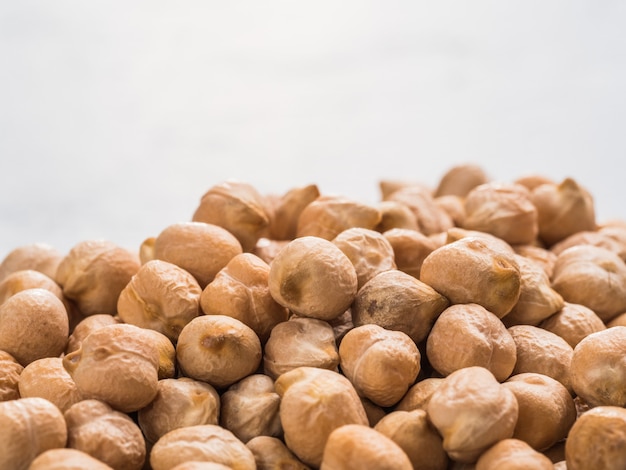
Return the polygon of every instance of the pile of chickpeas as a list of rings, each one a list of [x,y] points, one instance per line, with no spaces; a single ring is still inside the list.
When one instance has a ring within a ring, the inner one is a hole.
[[[626,469],[626,220],[597,221],[592,195],[571,177],[559,182],[536,174],[505,182],[491,180],[482,168],[466,163],[449,169],[435,187],[407,181],[382,180],[379,203],[365,204],[345,196],[321,194],[316,184],[294,188],[281,195],[262,194],[245,182],[228,180],[212,186],[201,198],[190,221],[171,223],[132,251],[105,240],[85,240],[63,253],[44,243],[18,246],[0,262],[0,468],[5,470],[80,469],[150,470],[345,469],[441,470],[542,469]]]

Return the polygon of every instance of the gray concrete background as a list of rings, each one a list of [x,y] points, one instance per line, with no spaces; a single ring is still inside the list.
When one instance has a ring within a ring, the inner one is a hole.
[[[481,165],[495,179],[509,181],[534,172],[559,180],[570,175],[594,193],[598,218],[626,217],[624,175],[626,107],[626,2],[614,1],[324,1],[309,2],[123,1],[25,1],[0,3],[0,259],[18,245],[46,241],[64,252],[83,239],[105,238],[132,249],[171,223],[190,219],[202,194],[212,185],[231,177],[249,182],[263,193],[281,193],[299,184],[316,183],[324,193],[337,193],[365,201],[377,201],[380,179],[410,179],[434,185],[450,166],[469,161]]]

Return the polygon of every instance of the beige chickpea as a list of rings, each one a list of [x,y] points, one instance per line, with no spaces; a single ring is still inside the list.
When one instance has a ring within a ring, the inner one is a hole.
[[[409,207],[402,203],[397,201],[388,201],[384,200],[378,202],[375,207],[381,212],[381,220],[375,228],[375,230],[382,233],[394,229],[405,229],[415,231],[419,231],[419,228],[416,217],[412,210]]]
[[[232,470],[232,467],[218,463],[213,462],[193,461],[188,461],[177,465],[170,470]]]
[[[256,466],[253,454],[233,433],[217,425],[206,424],[202,425],[187,426],[170,431],[159,439],[152,448],[149,459],[152,470],[169,470],[186,462],[196,461],[218,463],[224,465],[233,470],[255,470]]]
[[[142,241],[139,247],[139,251],[138,253],[141,265],[148,263],[147,262],[155,259],[154,248],[156,241],[156,237],[152,236],[147,238]]]
[[[112,315],[116,314],[118,296],[134,274],[139,270],[140,263],[138,256],[125,249],[105,240],[87,240],[77,243],[60,262],[55,277],[56,282],[62,287],[65,297],[75,302],[80,312],[86,316],[107,313]]]
[[[543,184],[555,184],[555,181],[551,178],[545,175],[536,173],[532,173],[530,174],[522,175],[514,180],[514,183],[524,186],[531,191],[537,187]]]
[[[157,395],[147,406],[139,410],[137,416],[138,423],[148,443],[152,444],[168,432],[183,427],[204,424],[218,424],[221,404],[219,396],[215,388],[207,383],[184,377],[163,379],[158,382]]]
[[[386,201],[390,195],[401,189],[415,187],[427,193],[432,194],[434,190],[431,186],[421,181],[404,179],[383,179],[378,182],[381,198]]]
[[[419,278],[454,304],[477,303],[501,318],[511,311],[517,302],[521,292],[521,273],[514,254],[493,249],[488,242],[479,237],[465,237],[434,250],[423,262]]]
[[[474,463],[483,452],[498,441],[512,437],[518,417],[518,405],[514,394],[498,382],[491,372],[482,367],[473,366],[458,370],[447,376],[433,393],[426,410],[431,421],[442,437],[444,449],[452,459],[464,463]]]
[[[323,455],[320,470],[347,470],[357,468],[367,468],[373,470],[412,470],[413,467],[408,457],[401,447],[392,440],[376,430],[367,426],[356,424],[346,424],[332,431],[329,436]]]
[[[615,317],[612,318],[609,322],[605,324],[605,327],[622,326],[626,326],[626,312],[623,312],[625,313],[619,314]]]
[[[252,250],[258,240],[269,225],[269,217],[265,209],[265,202],[257,190],[250,184],[234,180],[228,180],[213,186],[202,196],[199,204],[192,217],[193,222],[202,222],[222,227],[234,235],[239,241],[244,252],[248,252]]]
[[[21,270],[33,270],[38,271],[53,279],[55,278],[56,272],[63,255],[60,251],[48,244],[44,243],[33,243],[16,247],[8,253],[0,263],[0,281],[4,280],[7,275],[13,272]]]
[[[370,400],[363,396],[359,396],[360,399],[367,416],[370,427],[374,427],[387,413],[387,408],[384,408],[374,403]]]
[[[461,368],[472,366],[481,366],[489,370],[499,382],[506,380],[513,371],[517,359],[516,346],[511,335],[500,319],[494,314],[477,304],[457,304],[449,307],[443,311],[436,321],[427,339],[426,352],[429,362],[434,369],[445,376]]]
[[[305,236],[292,241],[280,251],[270,266],[269,279],[269,287],[271,295],[277,302],[298,315],[326,320],[331,320],[344,313],[352,303],[356,295],[358,282],[356,270],[348,257],[332,242],[315,236]]]
[[[5,469],[26,470],[36,457],[47,450],[55,448],[62,448],[66,446],[67,438],[66,424],[62,412],[54,405],[44,398],[34,397],[0,402],[0,468]]]
[[[411,461],[414,470],[447,470],[449,459],[443,448],[442,438],[430,422],[425,410],[414,410],[412,411],[393,411],[382,418],[373,428],[377,431],[391,439],[402,448]]]
[[[284,373],[297,367],[304,366],[317,367],[336,371],[339,364],[339,357],[333,329],[327,322],[313,318],[299,317],[293,317],[289,320],[276,325],[272,331],[264,349],[263,364],[263,370],[269,376],[275,379]]]
[[[136,423],[126,414],[115,410],[105,403],[97,400],[86,399],[73,405],[63,414],[67,423],[68,435],[67,447],[82,451],[116,469],[123,470],[137,470],[142,469],[146,458],[146,445],[140,429]]]
[[[177,361],[183,375],[206,382],[217,388],[227,387],[256,371],[260,365],[262,354],[262,347],[259,339],[252,329],[237,319],[222,315],[204,315],[196,318],[187,324],[181,332],[176,347],[176,353]]]
[[[63,412],[76,403],[82,400],[82,395],[78,389],[72,378],[63,366],[63,361],[61,357],[51,357],[36,360],[27,365],[22,372],[19,379],[19,393],[22,398],[33,397],[40,397],[48,400],[55,405]]]
[[[410,387],[408,391],[393,409],[396,411],[410,411],[418,409],[426,410],[431,397],[434,392],[443,381],[445,379],[441,377],[427,377],[419,381]]]
[[[276,240],[290,240],[296,237],[299,218],[303,210],[320,196],[320,192],[318,186],[313,184],[292,188],[276,199],[273,205],[273,210],[270,216],[269,227],[268,229],[270,238]]]
[[[513,374],[532,372],[546,375],[558,381],[566,387],[568,391],[572,392],[570,373],[570,368],[573,352],[572,347],[561,337],[553,333],[538,327],[530,325],[516,325],[508,328],[508,329],[516,344],[517,358]]]
[[[556,334],[561,337],[573,348],[584,338],[590,334],[606,329],[605,325],[595,312],[589,308],[582,305],[565,302],[563,307],[557,312],[543,321],[537,326]]]
[[[343,373],[351,381],[358,393],[380,406],[387,407],[395,405],[405,394],[408,389],[415,381],[420,370],[421,355],[416,345],[408,335],[400,331],[389,330],[373,324],[356,327],[348,332],[344,337],[339,348],[340,365]]]
[[[7,352],[0,350],[0,402],[5,401],[19,399],[19,378],[24,368],[12,355]]]
[[[484,169],[476,164],[465,163],[453,166],[445,172],[439,181],[434,194],[437,197],[445,195],[453,195],[461,197],[465,197],[472,189],[482,184],[489,182],[489,178]]]
[[[450,216],[454,226],[462,226],[466,215],[465,210],[464,198],[453,195],[444,195],[435,197],[434,202]]]
[[[431,191],[426,190],[419,186],[406,186],[395,191],[385,198],[385,200],[398,202],[407,206],[414,213],[418,226],[418,230],[426,235],[431,235],[437,233],[443,232],[454,226],[451,216],[441,207],[436,203]]]
[[[566,464],[568,470],[610,470],[622,468],[626,468],[626,408],[613,406],[597,406],[581,415],[576,421],[569,432],[565,445]]]
[[[24,290],[12,296],[0,305],[0,349],[10,354],[24,366],[38,359],[46,357],[59,357],[64,350],[69,336],[69,321],[66,308],[59,298],[48,290],[40,288]]]
[[[424,259],[438,247],[433,240],[427,236],[415,230],[400,228],[395,228],[384,232],[383,235],[388,240],[392,247],[394,254],[394,259],[397,269],[418,279],[420,278],[420,272]]]
[[[465,199],[465,217],[463,223],[463,228],[485,232],[495,235],[510,244],[529,244],[534,242],[538,234],[537,211],[530,198],[531,192],[526,188],[518,184],[511,184],[496,182],[489,182],[473,188],[467,195]]]
[[[395,330],[405,332],[416,344],[426,338],[437,317],[450,304],[447,299],[430,286],[408,274],[397,270],[391,270],[380,273],[362,287],[359,291],[352,306],[352,318],[354,326],[362,326],[368,324],[375,324],[389,330]]]
[[[313,467],[319,467],[328,437],[333,430],[345,424],[355,424],[368,425],[368,418],[356,391],[348,379],[339,373],[324,369],[308,367],[298,367],[280,376],[275,383],[275,389],[281,398],[280,417],[284,432],[284,440],[288,448],[304,463]]]
[[[104,326],[121,323],[118,317],[108,314],[94,314],[96,315],[91,315],[84,318],[76,325],[69,336],[65,351],[66,354],[75,351],[80,348],[83,340],[93,331]]]
[[[548,449],[566,437],[577,416],[574,400],[567,389],[559,382],[545,375],[536,373],[522,373],[511,377],[502,385],[513,392],[517,400],[519,408],[518,418],[513,437],[523,441],[536,450],[543,451]]]
[[[296,234],[297,238],[313,236],[330,241],[343,231],[350,228],[359,227],[374,230],[381,221],[381,214],[377,207],[359,202],[343,196],[321,195],[303,209],[298,219]]]
[[[262,343],[266,342],[273,327],[279,323],[288,320],[289,310],[276,302],[271,295],[268,282],[270,270],[269,265],[256,255],[249,253],[243,253],[232,258],[225,267],[218,272],[213,280],[204,289],[200,297],[201,310],[207,315],[226,315],[239,320],[254,330]]]
[[[71,448],[58,448],[45,451],[33,460],[27,470],[83,470],[87,469],[92,470],[114,470],[110,466],[82,451]]]
[[[503,469],[512,470],[524,470],[528,469],[541,470],[554,470],[553,462],[547,457],[534,449],[524,441],[513,438],[508,439],[504,439],[495,444],[482,454],[476,463],[476,470],[499,470]]]
[[[552,278],[553,270],[557,257],[557,255],[551,251],[543,247],[535,245],[530,245],[517,245],[513,246],[514,252],[519,255],[535,263],[542,268],[550,280]]]
[[[245,443],[258,436],[264,435],[276,437],[282,435],[282,429],[279,414],[280,398],[274,388],[274,381],[268,376],[261,374],[253,374],[230,386],[221,396],[221,407],[220,424],[225,428],[231,431],[238,438]]]
[[[177,341],[180,332],[187,323],[200,314],[200,298],[202,291],[197,281],[190,273],[174,264],[159,260],[154,260],[144,263],[121,292],[118,299],[117,308],[119,318],[125,323],[132,324],[140,327],[157,331],[165,335],[173,342]]]
[[[336,236],[332,241],[350,260],[354,266],[357,274],[358,288],[359,289],[377,274],[386,271],[396,268],[393,248],[389,241],[380,233],[369,229],[355,227],[345,230]]]
[[[626,406],[626,364],[624,360],[626,353],[626,326],[615,326],[589,335],[578,343],[574,349],[571,364],[571,380],[573,391],[590,406]]]
[[[64,298],[61,287],[51,278],[41,272],[34,270],[18,270],[7,275],[0,283],[0,304],[16,293],[31,288],[40,288],[48,290],[57,296],[60,300],[64,301]]]
[[[276,470],[280,469],[299,470],[310,470],[310,468],[300,461],[286,446],[279,438],[268,436],[257,436],[248,441],[246,445],[252,452],[254,456],[258,470]]]
[[[618,243],[612,245],[620,257],[626,261],[626,219],[621,221],[615,221],[612,223],[606,223],[597,227],[597,232],[604,236],[611,238]]]
[[[142,328],[138,333],[145,337],[145,341],[152,344],[156,347],[158,354],[158,376],[159,380],[167,378],[171,378],[175,377],[177,372],[176,353],[175,346],[169,338],[156,330]]]
[[[571,178],[566,178],[560,183],[547,183],[536,186],[531,192],[531,200],[537,209],[539,233],[539,237],[549,246],[577,232],[589,230],[594,230],[596,226],[594,202],[591,194]]]
[[[73,379],[84,398],[100,400],[123,412],[132,412],[141,409],[153,400],[157,392],[159,361],[159,348],[141,328],[127,324],[113,324],[96,329],[84,339],[79,349],[63,357],[63,365]]]
[[[599,230],[594,231],[585,231],[577,232],[558,242],[550,247],[550,251],[557,256],[568,248],[579,245],[590,245],[600,247],[608,250],[617,254],[623,261],[626,257],[625,249],[626,250],[624,242],[611,236],[608,234]]]
[[[291,240],[272,240],[264,237],[260,238],[252,251],[253,254],[257,256],[267,264],[271,264],[277,255]]]
[[[183,222],[171,224],[161,231],[156,238],[154,246],[154,255],[155,259],[169,262],[190,273],[197,281],[201,289],[213,280],[216,274],[235,256],[242,253],[242,247],[236,236],[224,228],[214,224],[195,221],[196,222]]]
[[[559,254],[555,263],[552,281],[553,287],[567,302],[584,305],[593,310],[605,323],[626,310],[626,264],[617,254],[604,248],[590,245],[579,245],[567,249]]]

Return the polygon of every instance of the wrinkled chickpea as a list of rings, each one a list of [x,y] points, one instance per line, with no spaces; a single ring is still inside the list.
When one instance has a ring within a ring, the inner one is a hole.
[[[256,461],[257,470],[275,470],[279,469],[300,470],[310,470],[310,468],[300,461],[286,446],[281,439],[269,436],[257,436],[248,441],[246,445],[252,452]]]
[[[524,441],[513,438],[508,439],[504,439],[495,444],[482,454],[476,463],[476,470],[499,470],[503,469],[512,470],[524,470],[528,469],[541,470],[554,470],[553,462],[547,457],[534,449]]]
[[[606,326],[593,310],[580,304],[575,304],[564,302],[564,305],[558,312],[541,322],[538,326],[561,337],[573,348],[583,339],[592,333],[604,330]]]
[[[381,220],[374,229],[382,233],[394,229],[405,229],[418,232],[419,228],[416,217],[409,207],[400,202],[394,201],[386,201],[384,200],[377,203],[375,206],[381,213]]]
[[[0,304],[16,293],[31,288],[40,288],[48,290],[57,296],[60,300],[65,301],[61,288],[53,279],[38,271],[34,270],[19,270],[8,274],[0,283]]]
[[[295,238],[297,233],[298,221],[303,210],[320,196],[320,192],[318,186],[314,184],[293,188],[289,190],[274,201],[272,205],[272,209],[269,213],[270,218],[268,232],[270,238],[276,240],[291,240]]]
[[[7,254],[0,264],[0,281],[4,280],[7,275],[16,271],[25,270],[34,270],[42,273],[54,280],[58,266],[64,256],[62,253],[55,248],[45,243],[33,243],[16,247]]]
[[[113,468],[101,461],[82,451],[71,448],[57,448],[45,451],[33,460],[27,470],[83,470],[87,469],[92,470],[113,470]]]
[[[450,195],[461,197],[465,197],[473,189],[478,186],[489,182],[489,178],[481,166],[466,163],[450,167],[441,178],[434,193],[435,197]]]
[[[0,402],[5,401],[19,399],[19,378],[24,368],[12,355],[5,351],[0,350]]]
[[[69,337],[64,354],[68,354],[79,349],[84,339],[93,331],[101,327],[121,323],[118,317],[108,314],[96,314],[84,318],[76,325]]]
[[[454,226],[451,216],[441,207],[436,202],[430,190],[425,190],[423,187],[411,185],[398,189],[384,199],[388,201],[394,201],[405,205],[414,213],[418,226],[418,230],[425,235],[430,235],[443,232]]]
[[[74,404],[82,400],[82,395],[72,378],[63,365],[63,361],[61,357],[51,357],[36,360],[27,365],[22,372],[19,378],[19,393],[21,398],[34,397],[40,397],[48,400],[64,412]]]
[[[388,240],[392,247],[394,254],[394,260],[397,269],[418,279],[420,278],[420,272],[424,259],[433,251],[437,248],[437,244],[429,237],[415,230],[400,228],[396,228],[383,232],[383,236]]]
[[[438,387],[443,382],[444,378],[438,377],[427,377],[427,378],[420,380],[412,386],[409,389],[402,399],[398,402],[394,408],[395,411],[410,411],[418,409],[426,410],[431,397],[433,393]]]

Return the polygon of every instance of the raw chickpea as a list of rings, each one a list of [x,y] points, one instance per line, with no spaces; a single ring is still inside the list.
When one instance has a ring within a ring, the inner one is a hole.
[[[146,457],[146,445],[140,429],[130,417],[124,413],[114,410],[104,402],[88,399],[79,402],[71,406],[65,413],[65,419],[67,423],[68,435],[67,447],[82,451],[116,469],[121,470],[142,470]]]
[[[5,401],[19,399],[19,378],[24,368],[12,355],[7,352],[0,350],[0,402]]]
[[[12,296],[0,305],[0,349],[12,355],[23,367],[34,361],[46,357],[59,357],[64,350],[69,337],[69,322],[66,308],[56,295],[45,289],[37,288],[24,290]]]
[[[269,265],[254,254],[248,253],[243,253],[232,258],[224,268],[218,272],[213,281],[204,288],[200,297],[200,306],[205,315],[226,315],[239,320],[254,330],[262,343],[266,342],[273,327],[279,323],[287,320],[289,315],[288,310],[275,301],[271,295],[268,284],[270,269]]]
[[[491,372],[482,367],[473,366],[458,370],[446,377],[433,393],[426,410],[431,421],[442,437],[444,449],[451,458],[462,463],[474,463],[485,450],[500,440],[512,437],[518,417],[518,405],[514,394],[498,382]]]
[[[65,447],[67,440],[66,423],[60,410],[45,398],[33,397],[0,402],[0,468],[5,469],[26,470],[34,459],[40,454],[50,449]]]
[[[554,470],[553,464],[549,458],[534,449],[524,441],[517,439],[511,438],[502,440],[495,444],[482,454],[476,463],[476,470],[498,470],[502,469],[513,470],[524,470],[528,469],[541,470]]]
[[[298,220],[296,234],[297,238],[313,236],[330,241],[343,231],[350,228],[358,227],[375,230],[382,218],[380,211],[374,206],[367,205],[342,196],[321,195],[305,207],[302,211]]]
[[[216,390],[207,383],[184,377],[176,379],[172,378],[160,380],[158,384],[158,391],[153,401],[139,411],[137,416],[139,425],[145,436],[148,443],[153,444],[162,436],[170,431],[183,427],[204,424],[218,424],[220,412],[220,398]]]
[[[566,178],[559,184],[551,183],[541,184],[532,189],[530,198],[537,209],[538,219],[539,237],[549,246],[577,232],[592,230],[596,228],[594,202],[592,196],[572,178]]]
[[[63,361],[61,357],[51,357],[36,360],[27,365],[22,372],[19,379],[19,393],[22,398],[33,397],[40,397],[48,400],[59,408],[63,413],[76,402],[82,401],[82,396],[72,378],[63,366]]]
[[[40,288],[48,290],[54,294],[63,302],[64,299],[61,287],[51,278],[41,272],[34,270],[19,270],[8,274],[0,283],[0,305],[15,293],[31,288]]]
[[[274,381],[269,377],[262,374],[255,374],[245,378],[229,387],[221,396],[221,407],[220,424],[225,428],[231,431],[238,438],[245,443],[258,436],[264,435],[277,437],[282,434],[279,412],[280,398],[274,388]]]
[[[463,223],[463,229],[475,230],[489,233],[498,237],[510,244],[530,244],[534,242],[538,234],[537,211],[530,198],[531,192],[522,185],[491,182],[474,187],[467,195],[465,199],[465,217]]]
[[[374,429],[367,426],[356,424],[347,424],[337,428],[330,433],[323,455],[320,470],[347,470],[357,468],[367,468],[373,470],[412,470],[413,467],[408,457],[401,447],[392,440]]]
[[[452,195],[464,197],[474,188],[489,181],[489,177],[481,167],[473,164],[461,164],[452,167],[446,171],[440,180],[434,194],[437,197],[447,195]]]
[[[292,241],[280,251],[270,266],[269,279],[269,287],[271,295],[277,302],[298,315],[326,320],[331,320],[344,313],[352,303],[356,295],[358,281],[356,271],[350,259],[333,243],[322,238],[311,236],[305,236]]]
[[[340,344],[339,353],[341,370],[352,383],[359,394],[367,398],[379,406],[388,407],[396,404],[405,394],[408,389],[415,381],[420,370],[421,355],[416,345],[408,335],[400,331],[387,330],[377,325],[370,324],[353,328],[347,333]]]
[[[626,468],[626,408],[612,406],[598,406],[584,413],[576,420],[569,433],[565,445],[566,462],[568,470],[610,470]]]
[[[373,230],[356,227],[345,230],[336,236],[332,241],[350,260],[354,266],[357,274],[358,286],[359,289],[377,274],[386,271],[396,268],[393,248],[389,241],[381,234]]]
[[[154,260],[143,264],[119,295],[117,306],[118,316],[125,323],[132,324],[140,327],[157,331],[168,337],[172,342],[176,342],[181,330],[187,323],[200,314],[200,297],[202,290],[194,277],[188,272],[174,264],[159,260]]]
[[[530,325],[516,325],[508,328],[508,329],[515,342],[517,351],[517,360],[512,374],[519,374],[527,372],[532,372],[546,375],[558,381],[566,387],[568,391],[572,392],[570,377],[570,368],[573,352],[572,347],[560,336],[538,327]]]
[[[57,249],[45,243],[34,243],[17,247],[9,252],[0,264],[0,281],[4,280],[7,275],[13,272],[21,270],[33,270],[41,272],[50,278],[54,279],[59,264],[63,256]]]
[[[615,317],[605,325],[606,327],[621,326],[626,326],[626,312],[621,314],[620,314]]]
[[[542,268],[550,280],[552,278],[553,270],[557,257],[557,255],[551,251],[536,245],[515,245],[513,248],[515,253],[535,263]]]
[[[427,193],[433,194],[433,188],[429,185],[423,183],[423,182],[412,180],[413,181],[403,179],[399,180],[384,179],[379,181],[379,188],[382,200],[387,200],[392,194],[401,189],[415,187]]]
[[[338,317],[334,319],[327,322],[333,329],[336,345],[338,346],[346,333],[354,327],[352,320],[352,316],[350,308]]]
[[[554,180],[544,175],[538,174],[528,174],[520,177],[514,180],[514,183],[524,186],[531,191],[537,187],[544,184],[555,184]]]
[[[206,382],[217,388],[227,387],[256,371],[260,365],[262,354],[262,347],[258,337],[253,330],[237,319],[222,315],[205,315],[196,318],[187,324],[181,332],[176,348],[177,360],[183,375]]]
[[[102,240],[88,240],[76,244],[60,262],[55,277],[56,282],[62,287],[64,296],[75,302],[80,312],[86,316],[106,313],[116,315],[117,301],[120,293],[140,267],[138,256],[108,241]]]
[[[114,470],[110,466],[82,451],[71,448],[58,448],[45,451],[33,460],[27,470],[83,470],[87,469],[92,470]]]
[[[260,238],[257,243],[252,252],[267,264],[271,264],[277,255],[291,240],[271,240],[267,238]]]
[[[175,347],[168,337],[155,330],[142,328],[138,333],[146,337],[145,341],[152,344],[156,347],[158,354],[158,376],[159,380],[167,378],[173,378],[176,374],[176,351]]]
[[[414,230],[399,228],[394,228],[383,233],[384,237],[390,242],[394,253],[394,259],[397,269],[418,279],[420,278],[420,272],[424,259],[438,247],[433,240],[420,232]]]
[[[614,224],[608,223],[598,227],[597,231],[601,234],[610,238],[614,240],[617,244],[613,246],[616,251],[620,257],[626,261],[626,225],[623,220],[622,223],[616,222]]]
[[[144,407],[152,401],[156,395],[157,391],[159,360],[159,351],[157,345],[149,340],[143,329],[130,324],[113,324],[96,329],[84,339],[79,349],[64,356],[63,365],[70,374],[85,399],[95,399],[103,401],[119,411],[126,412],[136,411]]]
[[[175,466],[175,467],[170,470],[232,470],[232,467],[218,463],[213,462],[193,461],[187,461]]]
[[[283,322],[275,326],[264,348],[263,369],[267,375],[275,379],[284,373],[297,367],[304,366],[317,367],[336,371],[339,364],[339,357],[333,329],[327,322],[313,318],[299,317],[292,317],[289,321]]]
[[[355,424],[368,425],[368,418],[356,391],[348,379],[339,373],[323,369],[307,367],[299,367],[283,374],[275,381],[275,389],[281,398],[280,417],[284,432],[284,439],[287,446],[302,462],[313,467],[319,467],[328,437],[333,430],[345,424]]]
[[[379,201],[375,207],[381,212],[381,220],[375,228],[375,230],[382,233],[394,229],[406,229],[418,232],[419,228],[416,217],[409,207],[400,202],[394,201]]]
[[[448,468],[449,459],[443,448],[442,438],[430,422],[425,410],[414,410],[412,411],[394,411],[386,415],[375,425],[374,429],[391,439],[402,448],[411,461],[414,470],[444,470]]]
[[[443,311],[436,321],[428,337],[426,345],[426,351],[429,362],[436,371],[445,376],[461,368],[472,366],[481,366],[489,370],[499,382],[506,380],[513,371],[517,358],[515,342],[500,319],[495,315],[478,304],[457,304],[449,307]]]
[[[579,245],[567,249],[559,254],[555,263],[552,281],[553,287],[567,302],[584,305],[593,310],[604,322],[608,322],[614,317],[626,310],[626,263],[616,254],[604,248],[588,245]]]
[[[543,321],[538,325],[542,328],[556,334],[561,337],[573,348],[584,338],[590,334],[606,329],[605,325],[600,318],[596,315],[594,311],[582,305],[565,302],[563,308],[553,315]]]
[[[545,375],[536,373],[522,373],[511,377],[502,385],[513,392],[517,400],[519,408],[518,418],[513,437],[523,441],[538,451],[546,450],[566,437],[577,416],[574,400],[567,389],[559,382]]]
[[[389,330],[401,331],[406,334],[417,344],[426,338],[437,317],[449,304],[447,299],[430,286],[408,274],[397,270],[390,270],[378,274],[360,289],[352,307],[352,319],[355,327],[371,324],[375,324]]]
[[[471,237],[478,238],[486,244],[490,248],[495,251],[501,251],[507,253],[514,254],[515,252],[514,248],[509,243],[498,237],[489,233],[475,230],[470,230],[459,227],[453,227],[442,234],[445,235],[445,240],[444,244],[448,244],[462,239]]]
[[[419,381],[409,388],[409,389],[400,402],[398,402],[394,408],[395,411],[410,411],[418,409],[426,410],[431,397],[433,393],[438,387],[443,382],[444,378],[436,377],[429,377]]]
[[[574,349],[571,364],[571,383],[576,394],[592,407],[601,405],[626,406],[626,364],[624,360],[626,353],[626,326],[616,326],[589,335],[578,343]]]
[[[362,396],[361,395],[360,399],[366,413],[370,427],[373,427],[387,414],[386,409],[374,403],[370,400]]]
[[[608,234],[598,230],[594,231],[587,231],[577,232],[558,242],[550,247],[551,252],[558,256],[561,253],[567,249],[579,245],[590,245],[600,247],[608,250],[617,254],[620,258],[624,260],[626,256],[625,251],[625,244],[621,241],[612,237]]]
[[[277,199],[273,205],[273,210],[270,217],[269,230],[269,238],[276,240],[291,240],[296,237],[298,222],[300,215],[305,208],[320,196],[320,192],[318,186],[314,184],[293,188],[288,191]]]
[[[452,195],[443,195],[435,198],[434,201],[437,205],[447,213],[452,220],[454,226],[462,226],[465,218],[465,210],[464,199],[458,196]]]
[[[172,224],[163,229],[156,238],[154,248],[154,255],[155,259],[169,262],[190,273],[197,281],[201,289],[213,280],[216,274],[235,256],[242,253],[242,246],[236,237],[226,229],[214,224],[195,221],[197,222],[184,222]]]
[[[120,320],[115,316],[108,314],[96,314],[84,318],[76,325],[69,337],[65,351],[66,355],[79,349],[84,339],[93,331],[101,327],[120,323]]]
[[[455,304],[477,303],[501,318],[511,311],[517,302],[521,292],[521,274],[514,253],[493,250],[487,241],[479,237],[466,237],[445,245],[433,251],[423,262],[420,274],[420,279]]]
[[[446,231],[454,225],[453,221],[449,214],[435,202],[431,191],[427,191],[423,188],[418,186],[407,186],[391,193],[385,200],[398,202],[406,205],[413,213],[417,221],[419,231],[426,235],[430,235]]]
[[[280,469],[299,470],[310,470],[310,468],[300,461],[285,445],[281,440],[275,437],[265,436],[258,436],[246,442],[246,445],[252,452],[254,456],[258,470],[276,470]]]
[[[269,218],[264,206],[265,202],[256,189],[249,184],[233,180],[228,180],[213,186],[202,197],[200,203],[193,215],[192,220],[196,222],[202,222],[222,227],[234,235],[239,241],[244,252],[250,252],[269,224]]]
[[[219,426],[207,424],[203,425],[187,426],[170,431],[159,439],[152,448],[150,455],[150,464],[153,470],[169,470],[185,462],[197,461],[217,463],[222,464],[233,470],[255,470],[256,466],[253,453],[229,431]]]
[[[147,263],[147,262],[155,259],[154,248],[156,241],[156,237],[148,237],[140,244],[139,251],[139,258],[142,265]]]

